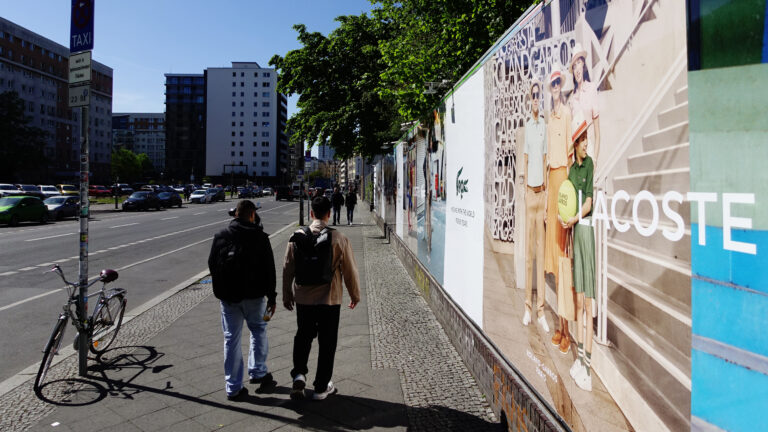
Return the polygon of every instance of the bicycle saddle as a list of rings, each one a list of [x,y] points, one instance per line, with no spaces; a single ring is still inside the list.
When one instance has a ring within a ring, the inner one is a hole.
[[[100,272],[100,280],[105,283],[108,283],[113,281],[117,279],[118,277],[118,272],[114,270],[110,269],[105,269]]]

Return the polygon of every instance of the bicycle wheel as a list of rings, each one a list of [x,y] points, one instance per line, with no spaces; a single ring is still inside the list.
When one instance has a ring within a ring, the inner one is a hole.
[[[48,342],[43,352],[43,358],[34,382],[34,388],[35,392],[38,392],[45,380],[47,373],[55,355],[57,355],[65,332],[68,317],[64,316],[59,318],[56,324]]]
[[[116,337],[121,325],[125,309],[126,301],[123,294],[116,294],[111,296],[106,300],[98,305],[96,310],[92,318],[92,339],[90,345],[90,350],[95,354],[100,354],[107,350]]]

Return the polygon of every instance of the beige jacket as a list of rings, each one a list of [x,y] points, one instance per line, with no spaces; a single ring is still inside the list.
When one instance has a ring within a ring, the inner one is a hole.
[[[359,277],[354,255],[348,238],[338,231],[334,230],[332,236],[333,259],[332,264],[335,270],[330,284],[320,285],[310,285],[302,286],[295,283],[294,278],[295,271],[294,250],[294,244],[289,241],[286,252],[283,269],[283,302],[293,301],[298,304],[309,305],[340,305],[342,301],[342,277],[352,301],[358,303],[360,299]],[[324,221],[318,220],[313,220],[309,227],[313,233],[318,233],[328,225]]]

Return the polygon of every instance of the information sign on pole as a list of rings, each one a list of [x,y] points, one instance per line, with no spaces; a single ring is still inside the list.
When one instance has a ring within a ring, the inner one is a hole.
[[[90,86],[86,84],[87,85],[71,86],[69,88],[69,98],[68,96],[69,107],[88,107],[90,104]]]
[[[87,82],[91,81],[91,51],[87,51],[70,55],[69,62],[69,84],[73,84]]]
[[[94,0],[72,0],[71,15],[70,38],[70,53],[92,50],[94,45]]]

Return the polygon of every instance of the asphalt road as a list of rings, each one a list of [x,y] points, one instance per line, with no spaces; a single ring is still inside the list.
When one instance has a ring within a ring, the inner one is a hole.
[[[225,203],[205,204],[186,204],[181,208],[144,212],[94,212],[89,223],[89,276],[94,277],[104,268],[118,269],[119,279],[108,286],[125,288],[128,292],[128,313],[161,293],[206,270],[212,236],[232,219],[226,213],[238,201],[228,199]],[[49,271],[55,262],[62,267],[68,280],[78,280],[79,222],[73,219],[44,225],[22,224],[17,227],[0,226],[0,337],[0,382],[41,360],[41,353],[67,296],[60,278]],[[270,234],[298,221],[298,202],[276,202],[272,196],[254,200],[261,202],[262,208],[258,211],[266,232]],[[66,338],[75,337],[74,327],[69,326]],[[97,284],[91,288],[91,293],[101,286]]]

